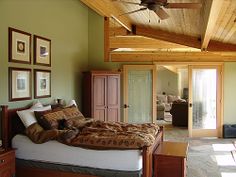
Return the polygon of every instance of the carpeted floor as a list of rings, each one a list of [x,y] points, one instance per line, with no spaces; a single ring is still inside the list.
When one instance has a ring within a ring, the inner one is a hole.
[[[236,139],[224,139],[202,138],[188,138],[188,132],[186,128],[175,128],[169,123],[163,122],[160,124],[164,124],[165,128],[164,129],[164,141],[173,141],[188,142],[189,146],[187,158],[187,177],[236,177],[236,159],[234,159],[235,149],[234,142]]]

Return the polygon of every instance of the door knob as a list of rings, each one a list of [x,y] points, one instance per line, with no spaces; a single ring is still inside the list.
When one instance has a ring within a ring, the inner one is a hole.
[[[130,106],[126,104],[124,104],[124,108],[129,108]]]

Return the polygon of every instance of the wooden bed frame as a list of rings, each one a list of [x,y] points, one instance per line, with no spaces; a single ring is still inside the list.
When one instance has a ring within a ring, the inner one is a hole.
[[[17,111],[22,110],[30,108],[28,107],[13,109],[8,109],[8,105],[6,105],[1,106],[2,129],[2,143],[4,148],[7,149],[11,148],[11,140],[15,135],[23,132],[25,128],[18,116],[16,112]],[[96,176],[81,174],[69,172],[64,172],[53,170],[49,170],[40,168],[26,167],[16,165],[16,176],[19,177],[32,177],[32,175],[35,177],[49,177],[53,176],[62,177],[96,177]],[[152,177],[153,167],[153,153],[159,145],[163,140],[163,127],[160,127],[160,132],[157,137],[155,142],[152,146],[148,147],[144,147],[142,151],[143,163],[143,177]]]

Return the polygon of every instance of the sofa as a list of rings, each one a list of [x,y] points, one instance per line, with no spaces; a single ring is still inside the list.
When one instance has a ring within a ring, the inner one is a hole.
[[[163,105],[164,104],[165,111],[168,112],[171,110],[171,106],[174,101],[180,100],[180,96],[171,95],[157,94],[157,105],[159,104]]]
[[[175,126],[188,127],[188,102],[173,102],[170,112],[172,116],[172,125]]]
[[[164,119],[165,107],[164,103],[160,103],[158,104],[157,105],[157,120],[163,120]]]

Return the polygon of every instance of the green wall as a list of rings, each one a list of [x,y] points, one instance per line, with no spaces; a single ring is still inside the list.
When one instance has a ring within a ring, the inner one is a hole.
[[[88,8],[78,0],[1,0],[0,3],[0,60],[0,104],[8,104],[12,107],[15,107],[29,104],[33,101],[21,101],[8,103],[8,67],[10,66],[28,68],[36,68],[51,69],[52,74],[51,85],[52,88],[51,93],[52,97],[47,99],[41,99],[42,102],[47,103],[56,98],[62,98],[67,102],[72,98],[77,100],[81,104],[81,71],[88,70]],[[8,63],[8,27],[11,27],[51,39],[52,43],[52,67],[50,68],[24,64]]]
[[[236,124],[236,85],[236,62],[228,62],[230,63],[225,63],[224,70],[224,123],[229,124]]]

